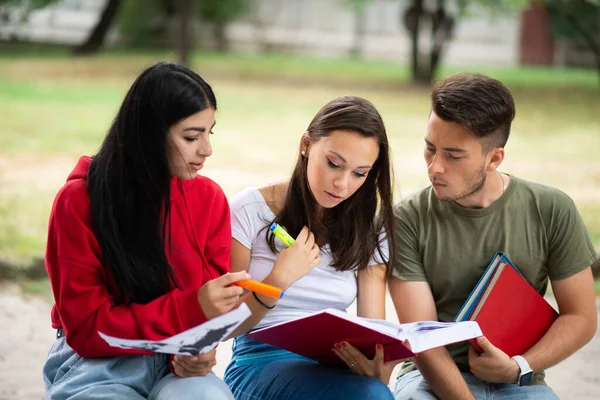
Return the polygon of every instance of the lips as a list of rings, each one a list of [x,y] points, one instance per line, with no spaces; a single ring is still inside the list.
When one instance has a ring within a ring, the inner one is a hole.
[[[191,168],[197,171],[201,170],[203,167],[204,162],[200,163],[197,164],[195,163],[190,163]]]
[[[433,185],[431,186],[438,187],[446,186],[446,184],[438,180],[429,178],[431,183]]]
[[[335,201],[339,201],[343,200],[343,198],[342,196],[338,196],[326,191],[325,192],[331,200]]]

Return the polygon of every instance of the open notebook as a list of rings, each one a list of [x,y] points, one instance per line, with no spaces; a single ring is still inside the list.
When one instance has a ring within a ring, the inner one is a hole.
[[[326,364],[342,366],[346,365],[330,351],[335,343],[346,341],[359,349],[370,359],[374,356],[376,344],[384,345],[384,360],[389,361],[412,357],[423,351],[453,343],[468,340],[483,335],[476,322],[447,322],[425,321],[403,324],[397,324],[390,321],[361,318],[336,309],[327,309],[301,318],[288,321],[248,333],[247,337],[290,351]]]

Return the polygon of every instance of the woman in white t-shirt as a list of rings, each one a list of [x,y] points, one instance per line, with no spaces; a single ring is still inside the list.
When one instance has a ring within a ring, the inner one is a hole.
[[[252,311],[252,316],[238,329],[238,333],[269,326],[328,308],[344,310],[358,297],[358,316],[385,319],[385,287],[389,254],[393,254],[392,172],[387,135],[380,115],[371,103],[359,97],[345,96],[331,101],[318,112],[301,138],[298,158],[290,180],[257,189],[247,189],[230,200],[232,215],[232,271],[248,270],[253,279],[281,287],[285,290],[284,298],[277,300],[252,292],[245,294],[243,299]],[[369,363],[370,369],[365,371],[355,359],[363,355],[346,343],[337,344],[333,351],[349,365],[350,369],[336,369],[240,335],[234,340],[232,360],[226,371],[224,379],[237,399],[393,399],[387,385],[394,363],[382,363],[382,349],[378,349],[375,359]],[[268,227],[272,222],[276,222],[297,238],[290,249],[274,238]]]

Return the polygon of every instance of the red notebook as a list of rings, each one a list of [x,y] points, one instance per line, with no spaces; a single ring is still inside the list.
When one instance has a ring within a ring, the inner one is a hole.
[[[457,342],[471,339],[483,335],[475,322],[444,322],[424,321],[407,324],[396,324],[382,320],[375,320],[357,317],[335,309],[328,309],[304,317],[250,332],[247,337],[278,347],[332,366],[345,366],[342,360],[330,351],[334,344],[342,341],[346,341],[359,349],[370,359],[374,356],[376,344],[382,344],[384,348],[384,360],[389,361],[412,357],[419,352]]]
[[[558,313],[554,309],[528,282],[518,271],[507,257],[503,253],[498,253],[484,274],[487,280],[481,279],[473,292],[479,297],[473,301],[470,296],[465,305],[470,304],[470,309],[462,310],[458,313],[464,318],[468,315],[467,319],[478,322],[484,335],[488,338],[493,345],[501,349],[509,356],[522,355],[541,339],[558,317]],[[490,268],[496,268],[488,274]]]

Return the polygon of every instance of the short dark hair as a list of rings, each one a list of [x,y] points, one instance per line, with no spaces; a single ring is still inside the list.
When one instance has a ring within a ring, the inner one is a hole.
[[[508,88],[499,81],[481,74],[473,73],[459,73],[440,81],[435,84],[431,95],[432,110],[438,117],[447,122],[454,122],[461,125],[476,137],[483,139],[483,150],[487,152],[493,148],[505,146],[510,133],[511,124],[515,116],[515,106],[513,97]]]

